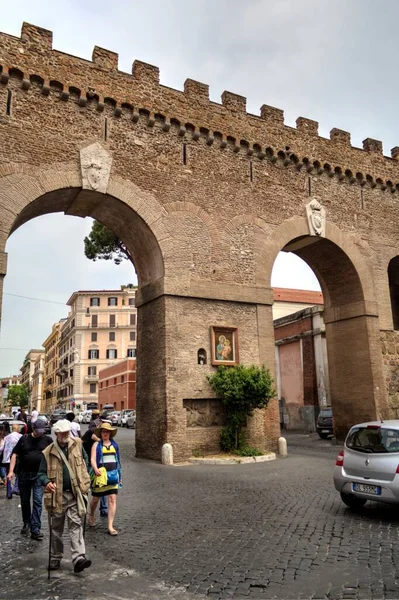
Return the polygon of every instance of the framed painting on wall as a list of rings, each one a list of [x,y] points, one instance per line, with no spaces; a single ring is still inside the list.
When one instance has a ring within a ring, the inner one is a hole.
[[[211,326],[211,339],[212,361],[212,365],[229,365],[231,366],[239,364],[238,339],[238,329],[235,327]]]

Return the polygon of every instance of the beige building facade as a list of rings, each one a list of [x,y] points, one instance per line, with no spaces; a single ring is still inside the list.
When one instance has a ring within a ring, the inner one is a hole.
[[[25,357],[21,370],[20,383],[26,387],[28,391],[28,407],[31,412],[32,407],[34,376],[35,375],[36,388],[35,393],[37,398],[37,393],[38,385],[39,381],[40,361],[36,365],[37,360],[43,355],[43,349],[31,349]]]
[[[71,308],[69,315],[62,327],[58,348],[59,359],[57,372],[58,378],[57,400],[62,406],[83,410],[90,402],[98,402],[98,372],[124,358],[136,358],[136,335],[137,313],[135,305],[135,296],[136,288],[123,285],[120,290],[94,290],[74,292],[67,303]]]
[[[57,406],[57,397],[58,383],[57,372],[59,360],[59,343],[61,336],[61,329],[66,320],[65,318],[52,325],[52,331],[43,343],[44,351],[44,367],[43,392],[42,411],[48,414]]]
[[[30,397],[29,408],[30,412],[35,407],[39,412],[43,412],[43,403],[42,405],[43,395],[44,371],[44,367],[45,353],[41,352],[35,359],[33,364],[32,385],[32,389]]]

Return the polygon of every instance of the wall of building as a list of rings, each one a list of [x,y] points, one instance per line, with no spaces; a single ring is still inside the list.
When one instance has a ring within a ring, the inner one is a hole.
[[[107,368],[100,370],[99,375],[99,395],[98,399],[100,411],[106,404],[113,404],[115,410],[132,409],[136,409],[136,359],[130,360],[123,360]]]

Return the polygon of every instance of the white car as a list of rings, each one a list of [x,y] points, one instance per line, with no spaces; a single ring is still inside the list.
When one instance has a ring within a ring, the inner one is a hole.
[[[75,418],[75,421],[79,423],[80,423],[84,422],[82,421],[84,413],[82,412],[81,412],[77,414]]]
[[[126,426],[128,428],[136,428],[136,411],[134,410],[131,411],[132,414],[127,417]]]
[[[91,417],[91,411],[85,411],[87,412],[83,413],[82,420],[81,422],[84,424],[86,424],[90,423]]]
[[[107,418],[110,420],[112,425],[118,425],[118,420],[120,413],[120,411],[114,411],[109,414],[108,414]]]
[[[134,412],[134,410],[132,409],[126,409],[122,411],[121,410],[120,420],[120,424],[122,427],[126,427],[127,425],[127,420],[130,415],[131,417]]]

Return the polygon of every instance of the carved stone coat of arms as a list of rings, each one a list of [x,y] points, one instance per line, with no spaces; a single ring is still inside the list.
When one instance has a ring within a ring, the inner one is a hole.
[[[326,221],[325,216],[325,210],[319,202],[314,198],[306,207],[306,211],[310,235],[314,236],[318,236],[325,237],[325,225]]]
[[[80,150],[80,156],[82,179],[82,188],[97,191],[102,193],[106,193],[108,185],[112,162],[112,156],[97,142],[96,142]]]

